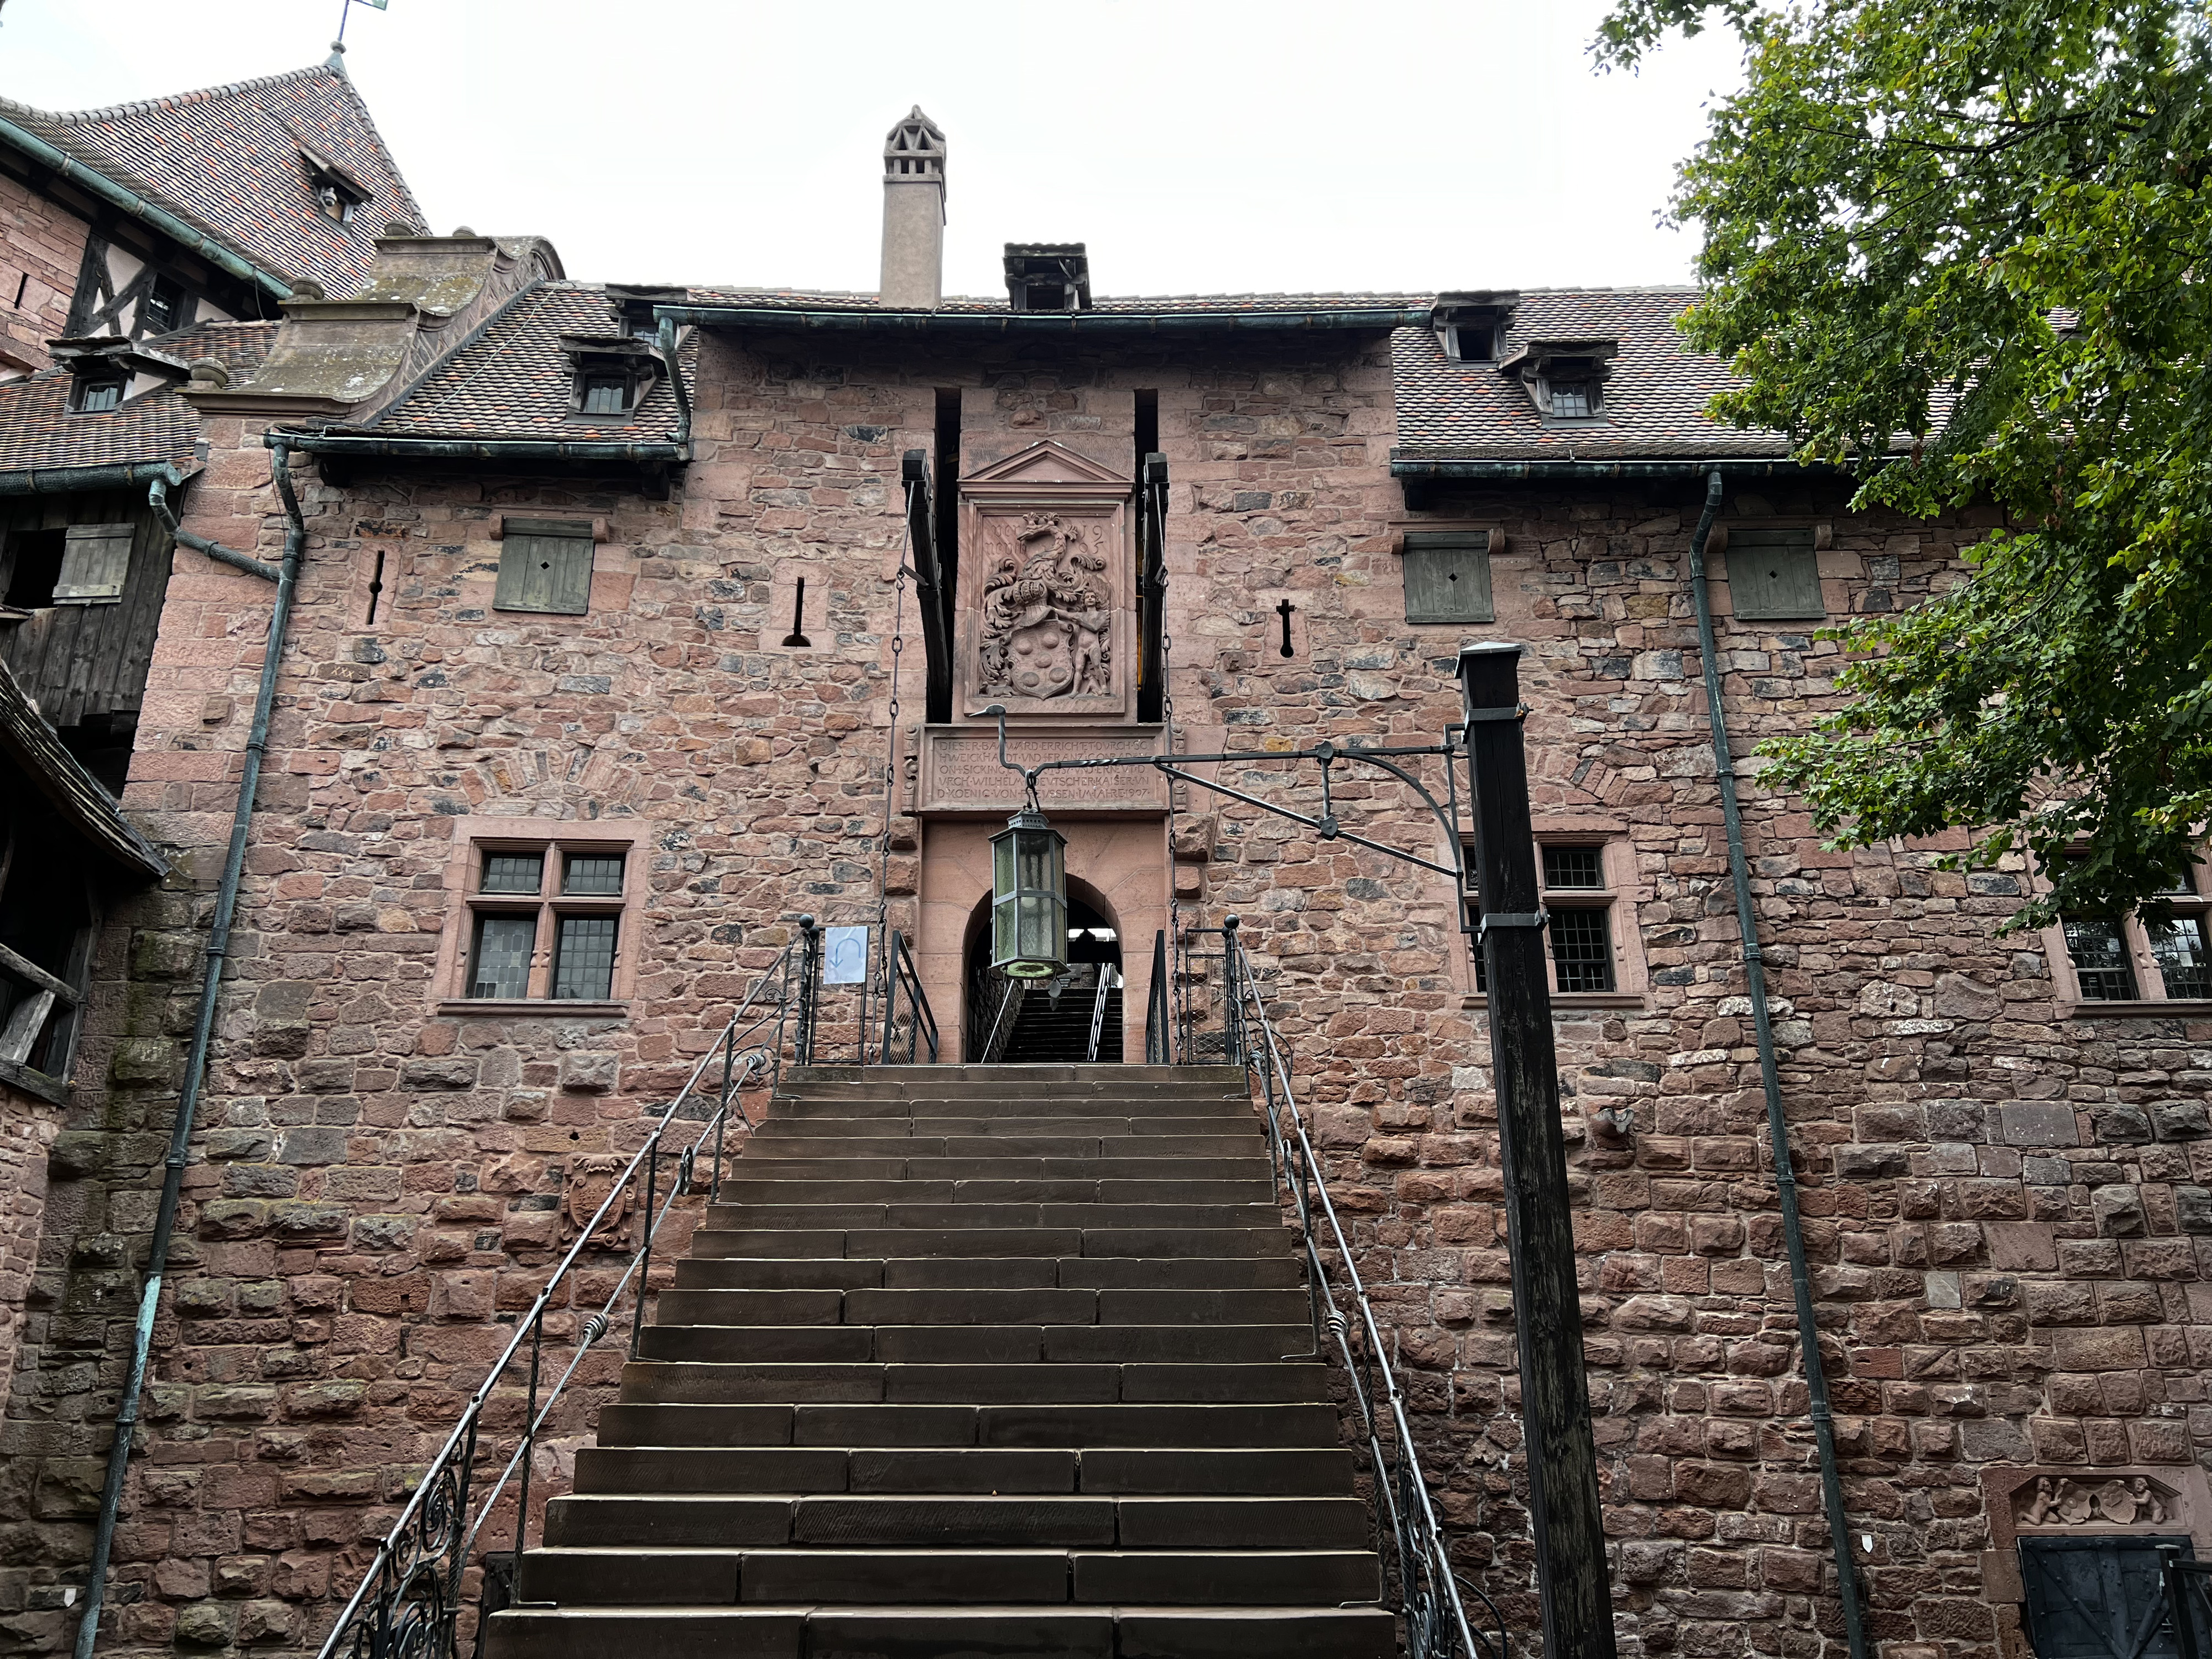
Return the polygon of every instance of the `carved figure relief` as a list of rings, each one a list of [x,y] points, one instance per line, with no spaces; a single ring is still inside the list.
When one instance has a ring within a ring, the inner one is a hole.
[[[572,1242],[589,1223],[608,1197],[627,1161],[618,1156],[586,1154],[572,1158],[562,1200],[562,1235],[564,1242]],[[623,1188],[594,1238],[594,1243],[605,1249],[627,1244],[630,1193]]]
[[[982,468],[961,481],[963,525],[959,571],[956,701],[962,716],[972,720],[997,703],[1016,720],[1128,721],[1135,712],[1134,554],[1128,512],[1132,480],[1048,438]]]
[[[2140,1475],[2084,1485],[2066,1477],[2039,1477],[2032,1489],[2022,1486],[2015,1494],[2017,1524],[2023,1526],[2154,1525],[2166,1523],[2174,1513],[2176,1495]]]
[[[979,690],[984,695],[1000,694],[1031,698],[1105,695],[1110,690],[1112,599],[1102,578],[1108,561],[1092,548],[1083,525],[1053,513],[1035,513],[1020,520],[1013,533],[1014,547],[998,555],[986,579],[981,635]]]

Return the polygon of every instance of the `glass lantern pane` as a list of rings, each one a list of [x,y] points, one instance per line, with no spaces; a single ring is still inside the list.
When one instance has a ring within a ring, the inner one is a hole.
[[[994,838],[994,869],[993,882],[994,896],[1004,897],[1013,887],[1014,859],[1012,834],[1007,833]]]
[[[1015,927],[1017,911],[1013,898],[1010,896],[994,901],[993,917],[992,957],[994,963],[1001,963],[1012,958],[1016,950]]]
[[[1050,855],[1054,838],[1043,833],[1025,831],[1018,834],[1018,885],[1024,890],[1040,889],[1049,885],[1053,872]]]

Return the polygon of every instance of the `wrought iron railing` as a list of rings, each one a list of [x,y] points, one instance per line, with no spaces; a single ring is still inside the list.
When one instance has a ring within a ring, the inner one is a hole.
[[[995,1063],[1003,1054],[1018,1020],[1027,988],[1024,982],[981,968],[969,976],[969,1015],[963,1058],[969,1064]]]
[[[1109,996],[1115,982],[1116,971],[1111,964],[1101,963],[1098,967],[1085,1055],[1086,1061],[1096,1062],[1099,1056]]]
[[[939,1039],[937,1025],[907,940],[898,929],[891,929],[887,935],[884,1026],[878,1056],[880,1064],[915,1063],[925,1044],[928,1063],[935,1063],[939,1058]],[[903,1038],[903,1059],[894,1060]]]
[[[1146,1029],[1146,1064],[1155,1066],[1170,1064],[1174,1057],[1175,1013],[1170,989],[1170,969],[1166,931],[1157,930],[1148,990]]]
[[[1270,1018],[1235,915],[1220,930],[1224,980],[1218,1030],[1197,1033],[1219,1042],[1201,1044],[1200,1063],[1220,1058],[1255,1075],[1263,1091],[1268,1143],[1277,1179],[1292,1195],[1313,1294],[1317,1347],[1327,1337],[1342,1361],[1373,1473],[1379,1524],[1387,1541],[1409,1659],[1510,1659],[1504,1620],[1486,1594],[1455,1575],[1417,1454],[1402,1390],[1292,1088],[1291,1060]],[[1495,1631],[1471,1625],[1465,1607],[1468,1595],[1487,1607]]]
[[[653,1121],[643,1141],[538,1293],[411,1493],[321,1648],[318,1659],[447,1659],[456,1651],[464,1577],[473,1565],[487,1567],[486,1615],[501,1606],[527,1539],[533,1455],[554,1408],[586,1358],[617,1321],[627,1294],[629,1351],[634,1358],[641,1336],[655,1239],[678,1197],[700,1188],[698,1165],[712,1161],[703,1189],[711,1195],[720,1185],[729,1119],[753,1127],[740,1095],[756,1079],[780,1080],[787,1049],[793,1063],[805,1064],[812,1046],[819,934],[808,917],[799,934],[757,982],[676,1095]],[[574,1347],[550,1390],[541,1390],[547,1310],[611,1268],[603,1258],[629,1194],[641,1188],[641,1237],[610,1291],[577,1329]],[[499,1434],[484,1422],[501,1380],[518,1364],[527,1368],[521,1430],[501,1462]],[[515,1489],[511,1552],[501,1563],[477,1555],[510,1485]],[[661,1192],[661,1159],[673,1154],[675,1179]],[[479,1476],[495,1462],[498,1472],[485,1490]]]

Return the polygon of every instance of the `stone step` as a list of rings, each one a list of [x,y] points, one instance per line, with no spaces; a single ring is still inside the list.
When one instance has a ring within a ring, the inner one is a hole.
[[[1250,1110],[1249,1088],[1195,1090],[1157,1085],[1104,1091],[1079,1086],[1054,1085],[1028,1089],[1001,1084],[996,1086],[946,1087],[927,1091],[806,1090],[785,1091],[775,1097],[768,1107],[771,1115],[827,1110],[861,1116],[885,1112],[965,1111],[994,1115],[1035,1109],[1042,1103],[1048,1110],[1075,1112],[1089,1103],[1109,1113],[1136,1115],[1183,1112],[1207,1113]]]
[[[981,1201],[966,1204],[948,1201],[709,1204],[698,1226],[702,1233],[741,1227],[749,1231],[840,1228],[1192,1229],[1261,1228],[1280,1232],[1282,1216],[1273,1202],[1151,1203],[1133,1194],[1128,1200],[1108,1202]]]
[[[1130,1158],[1147,1159],[1266,1156],[1263,1132],[1255,1123],[1250,1129],[1200,1133],[1133,1134],[1100,1132],[1096,1126],[1058,1127],[1045,1133],[1012,1133],[995,1135],[972,1132],[972,1124],[951,1134],[933,1127],[927,1133],[912,1132],[866,1119],[851,1127],[765,1124],[742,1144],[743,1157],[1030,1158],[1078,1159],[1090,1165],[1099,1160]],[[733,1175],[744,1168],[735,1152],[726,1154],[724,1175]]]
[[[917,1364],[878,1362],[733,1363],[639,1359],[624,1365],[620,1398],[629,1403],[738,1404],[819,1402],[981,1405],[1298,1403],[1328,1400],[1328,1369],[1317,1360],[1243,1363]]]
[[[1310,1323],[1276,1324],[1033,1324],[798,1325],[794,1326],[673,1324],[647,1326],[638,1350],[641,1359],[759,1364],[854,1363],[873,1361],[904,1364],[1109,1364],[1134,1363],[1263,1363],[1312,1353],[1315,1338]]]
[[[1375,1601],[1382,1590],[1378,1558],[1370,1551],[1262,1551],[1108,1552],[1021,1549],[647,1549],[600,1547],[550,1547],[526,1555],[519,1599],[566,1607],[760,1604],[1066,1605],[1337,1605]]]
[[[578,1451],[574,1490],[578,1493],[744,1493],[748,1492],[925,1494],[1133,1494],[1342,1496],[1352,1491],[1352,1454],[1345,1448],[935,1448],[845,1446],[687,1447],[584,1447]]]
[[[570,1494],[551,1499],[545,1512],[544,1542],[551,1547],[1122,1547],[1152,1549],[1362,1550],[1372,1545],[1370,1518],[1363,1500],[1350,1497],[1018,1496],[884,1497],[782,1494]]]
[[[1104,1289],[1056,1288],[676,1290],[662,1292],[656,1305],[657,1325],[757,1326],[835,1325],[1073,1325],[1291,1324],[1308,1318],[1310,1306],[1304,1291]]]
[[[723,1182],[706,1224],[727,1220],[717,1213],[724,1206],[744,1211],[757,1206],[878,1204],[997,1204],[1003,1203],[1261,1205],[1274,1207],[1274,1183],[1263,1176],[1216,1179],[1163,1177],[1113,1178],[1036,1176],[956,1180],[887,1177],[820,1177],[762,1169],[749,1169]]]
[[[1397,1620],[1382,1609],[1122,1607],[1066,1610],[1015,1606],[828,1607],[750,1604],[741,1607],[515,1608],[495,1615],[486,1638],[487,1659],[607,1659],[608,1654],[647,1652],[660,1659],[946,1659],[950,1656],[989,1656],[991,1659],[1395,1659]]]
[[[697,1257],[882,1258],[917,1256],[1018,1258],[1024,1257],[1176,1258],[1290,1257],[1293,1242],[1278,1219],[1273,1224],[1231,1227],[1032,1227],[983,1225],[926,1227],[700,1228],[694,1235],[690,1250]]]
[[[1255,1138],[1252,1150],[1239,1156],[1200,1157],[1030,1158],[961,1158],[885,1156],[801,1157],[783,1155],[775,1141],[758,1141],[749,1146],[742,1161],[732,1159],[725,1164],[729,1179],[975,1181],[979,1180],[1074,1180],[1093,1182],[1104,1179],[1200,1181],[1273,1180],[1271,1162]]]
[[[740,1290],[1052,1288],[1167,1290],[1291,1289],[1303,1286],[1302,1264],[1286,1253],[1280,1255],[1220,1258],[908,1257],[880,1261],[848,1258],[686,1257],[677,1263],[675,1285],[678,1291]]]
[[[1085,1449],[1097,1447],[1329,1446],[1336,1443],[1340,1424],[1334,1406],[1316,1403],[1242,1405],[896,1405],[875,1404],[757,1405],[616,1404],[602,1408],[596,1435],[600,1446],[1008,1446]]]

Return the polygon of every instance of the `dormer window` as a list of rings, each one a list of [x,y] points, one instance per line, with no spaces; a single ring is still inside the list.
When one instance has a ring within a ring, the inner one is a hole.
[[[1004,271],[1011,309],[1018,313],[1073,312],[1088,310],[1091,306],[1091,281],[1085,244],[1047,245],[1006,244],[1004,254]]]
[[[370,200],[373,193],[346,168],[323,152],[295,136],[307,174],[311,196],[319,214],[339,223],[350,226],[360,209]]]
[[[605,289],[606,296],[619,322],[620,332],[629,337],[649,341],[657,338],[659,325],[653,312],[656,306],[682,306],[689,301],[688,289],[671,286],[608,283]]]
[[[125,381],[120,375],[86,374],[76,377],[71,408],[77,413],[98,413],[112,411],[119,408],[124,398]]]
[[[1603,385],[1618,348],[1614,341],[1579,339],[1568,341],[1533,340],[1516,346],[1498,362],[1498,371],[1518,379],[1526,386],[1539,413],[1547,420],[1571,421],[1603,418],[1604,409]]]
[[[574,371],[570,404],[572,417],[604,422],[625,422],[632,417],[663,368],[650,341],[625,334],[601,336],[563,335],[559,338]]]
[[[1553,418],[1590,418],[1599,412],[1599,386],[1588,360],[1556,359],[1546,377],[1551,405],[1548,412]]]
[[[631,407],[632,383],[626,375],[589,374],[583,376],[580,412],[588,415],[607,416],[626,414]]]
[[[1487,364],[1497,361],[1506,325],[1518,300],[1517,293],[1485,290],[1440,295],[1432,311],[1431,322],[1446,356],[1455,362]]]

